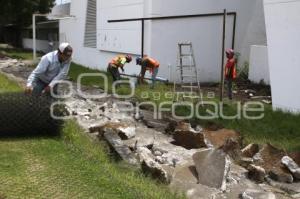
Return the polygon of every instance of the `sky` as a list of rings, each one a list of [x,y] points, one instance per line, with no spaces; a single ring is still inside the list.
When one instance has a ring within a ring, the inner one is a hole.
[[[56,0],[56,5],[63,3],[67,3],[71,1],[72,0]]]

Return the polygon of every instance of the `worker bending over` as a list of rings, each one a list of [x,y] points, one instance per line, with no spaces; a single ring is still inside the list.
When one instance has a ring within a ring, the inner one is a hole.
[[[49,53],[43,56],[37,67],[33,71],[28,78],[27,82],[27,86],[25,92],[37,96],[41,95],[44,91],[46,94],[50,94],[51,89],[53,89],[54,94],[57,94],[57,81],[66,79],[70,66],[71,62],[71,58],[73,50],[71,46],[67,43],[60,43],[58,50]]]
[[[154,88],[155,83],[157,74],[158,72],[160,63],[156,60],[150,57],[147,56],[142,58],[140,57],[136,58],[136,64],[141,66],[141,70],[139,78],[139,82],[142,83],[144,83],[144,77],[147,70],[152,74],[152,83],[151,88]]]
[[[108,65],[107,71],[112,75],[113,79],[114,82],[119,80],[121,79],[119,71],[119,69],[120,67],[123,73],[124,71],[124,67],[126,63],[130,63],[132,61],[132,57],[129,55],[124,56],[123,54],[112,59]]]
[[[228,97],[231,101],[232,99],[232,84],[233,80],[235,80],[237,76],[236,67],[236,60],[234,56],[235,54],[233,49],[227,49],[226,52],[227,62],[225,68],[225,78],[227,82],[228,92]]]

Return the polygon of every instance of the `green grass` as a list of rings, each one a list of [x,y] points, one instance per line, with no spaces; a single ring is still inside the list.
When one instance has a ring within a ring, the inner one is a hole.
[[[244,118],[237,120],[225,120],[221,119],[205,120],[193,119],[198,123],[206,127],[207,127],[213,123],[231,129],[239,131],[245,139],[245,143],[258,143],[263,144],[268,142],[289,151],[300,151],[300,114],[296,115],[282,112],[283,111],[273,111],[269,105],[265,105],[264,118],[259,120],[249,120]],[[148,85],[137,86],[134,97],[140,102],[145,102],[149,101],[158,104],[162,102],[172,102],[172,96],[171,99],[167,93],[171,93],[173,89],[171,85],[157,84],[155,89],[151,90]],[[81,73],[99,72],[107,74],[101,71],[91,70],[77,64],[73,64],[70,70],[70,75],[75,81]],[[81,83],[89,86],[97,84],[98,86],[103,87],[103,82],[98,78],[87,78]],[[226,103],[224,110],[224,115],[233,115],[237,112],[234,103]],[[117,90],[118,94],[128,94],[131,90],[125,86]],[[179,115],[185,115],[189,112],[188,108],[179,108],[175,113]],[[109,88],[112,80],[109,76]],[[200,113],[204,113],[205,109],[200,109]],[[218,99],[213,99],[213,101],[218,102]],[[170,107],[170,104],[165,107]]]
[[[5,76],[0,74],[0,93],[6,92],[10,91],[8,92],[14,92],[21,91],[21,89],[16,82],[11,81],[6,77]]]
[[[114,162],[108,152],[107,146],[100,142],[92,141],[73,120],[65,122],[60,136],[54,137],[20,137],[0,138],[0,196],[10,198],[115,198],[126,198],[130,199],[135,198],[168,198],[173,199],[178,197],[170,193],[168,189],[165,185],[160,184],[145,176],[138,170],[132,168],[123,162]],[[7,81],[7,79],[0,75],[0,88],[5,92],[10,92],[12,88],[18,87],[12,82]]]
[[[0,49],[0,53],[2,50],[6,56],[16,59],[28,60],[32,60],[33,58],[33,52],[31,51],[20,49]],[[43,55],[42,53],[37,53],[38,58],[39,57]]]
[[[213,122],[219,126],[222,126],[229,129],[233,129],[241,133],[244,139],[245,144],[252,143],[256,143],[261,144],[270,143],[285,150],[290,151],[300,151],[300,115],[296,115],[279,111],[273,111],[271,106],[266,105],[264,109],[264,118],[257,120],[250,120],[243,117],[240,119],[231,120],[219,119],[215,119],[210,121],[204,120],[198,121],[200,124],[207,127]],[[224,113],[227,115],[236,115],[236,106],[231,104],[224,107]]]

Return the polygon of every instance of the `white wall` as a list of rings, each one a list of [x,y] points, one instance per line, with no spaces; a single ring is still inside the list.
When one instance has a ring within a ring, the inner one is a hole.
[[[52,42],[54,43],[53,48],[52,50],[50,46],[49,45],[49,41],[45,40],[36,40],[36,47],[37,51],[41,51],[46,53],[51,51],[57,49],[59,44],[57,43],[59,42]],[[22,40],[23,48],[28,49],[32,49],[33,47],[33,40],[28,38],[23,38]]]
[[[168,65],[172,65],[172,68],[177,65],[177,58],[178,50],[177,43],[181,41],[191,41],[193,44],[197,64],[201,82],[218,82],[220,78],[220,74],[222,46],[222,16],[219,17],[167,20],[165,21],[156,21],[152,22],[151,49],[148,53],[160,60],[161,64],[159,75],[168,77],[169,72]],[[249,60],[250,46],[255,44],[266,45],[265,31],[263,9],[261,0],[253,0],[249,1],[241,0],[176,0],[152,0],[152,9],[149,15],[154,16],[182,15],[193,14],[216,13],[222,13],[225,8],[228,12],[237,11],[236,42],[236,51],[241,54],[239,65]],[[227,17],[226,48],[231,48],[233,23],[233,16]]]
[[[106,51],[128,53],[135,54],[139,54],[141,50],[141,23],[137,22],[107,23],[107,20],[131,18],[139,18],[143,17],[143,13],[144,4],[143,0],[133,0],[127,1],[115,0],[113,1],[97,1],[99,2],[97,6],[99,11],[97,15],[99,20],[97,22],[97,33],[98,45],[97,45],[100,50]]]
[[[60,20],[60,37],[61,41],[66,41],[70,43],[74,49],[74,53],[73,58],[74,62],[87,66],[91,68],[96,68],[101,70],[105,70],[109,61],[115,56],[128,50],[128,53],[135,53],[136,49],[140,46],[139,40],[135,41],[133,37],[129,33],[129,39],[125,38],[123,32],[126,32],[126,25],[118,26],[120,25],[107,24],[107,20],[110,19],[126,18],[128,11],[123,13],[121,8],[137,4],[141,4],[141,0],[129,0],[124,3],[124,1],[117,0],[105,1],[97,1],[97,48],[88,48],[83,46],[84,42],[85,22],[86,14],[87,0],[72,0],[70,14],[76,17],[73,19]],[[141,69],[135,65],[135,60],[131,63],[126,65],[125,69],[125,73],[138,74]],[[128,30],[134,32],[137,28],[137,24],[130,24]],[[141,17],[141,13],[139,11],[139,15],[131,15]],[[105,34],[107,37],[107,42],[104,41]],[[125,39],[125,43],[117,42]],[[130,47],[127,46],[128,42],[130,43]],[[109,35],[108,33],[113,33]],[[110,52],[115,51],[117,52]]]
[[[97,1],[97,49],[83,47],[83,41],[84,35],[87,0],[73,0],[71,4],[71,15],[76,15],[75,19],[62,20],[60,24],[60,37],[64,40],[70,41],[74,48],[74,61],[84,65],[95,68],[104,69],[112,57],[119,53],[131,53],[135,55],[140,53],[141,39],[141,27],[139,22],[121,23],[108,24],[107,19],[117,19],[158,16],[198,14],[217,12],[222,12],[225,7],[229,11],[237,11],[236,50],[241,53],[240,63],[249,60],[250,45],[266,45],[265,30],[262,4],[262,0],[253,0],[249,1],[241,0],[133,0],[102,0]],[[222,17],[212,17],[210,18],[181,19],[168,21],[157,21],[153,22],[147,21],[145,24],[145,53],[157,59],[161,64],[159,75],[169,79],[169,70],[168,65],[177,66],[177,43],[181,41],[192,41],[194,46],[196,61],[198,65],[200,76],[200,80],[204,82],[213,81],[218,82],[220,77],[222,33]],[[226,47],[231,47],[232,29],[233,17],[228,17],[227,30]],[[133,63],[126,67],[127,73],[139,73],[140,68]]]
[[[264,6],[266,18],[266,26],[267,32],[268,48],[270,71],[270,78],[272,90],[273,106],[275,108],[283,109],[289,111],[296,112],[300,112],[300,94],[299,90],[300,84],[300,80],[299,76],[300,72],[300,29],[300,0],[264,0]]]
[[[262,79],[264,82],[265,83],[269,85],[270,83],[269,63],[268,62],[268,50],[267,46],[252,45],[251,48],[249,66],[249,80],[253,81],[251,82],[260,83]]]

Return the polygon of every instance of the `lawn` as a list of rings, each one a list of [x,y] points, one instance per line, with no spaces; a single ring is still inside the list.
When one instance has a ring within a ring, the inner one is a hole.
[[[198,123],[205,127],[215,124],[231,129],[234,129],[240,132],[245,140],[245,144],[253,142],[263,144],[268,142],[288,151],[300,151],[300,114],[296,115],[279,111],[273,111],[270,105],[264,105],[264,117],[259,120],[249,120],[243,117],[241,119],[229,120],[219,119],[206,120],[194,119],[194,122]],[[157,84],[156,88],[152,90],[146,85],[138,86],[135,91],[134,97],[137,101],[142,102],[149,101],[158,104],[162,102],[173,102],[173,98],[165,94],[173,91],[172,85]],[[69,74],[75,82],[78,76],[83,73],[100,73],[107,74],[106,72],[94,70],[91,70],[77,64],[72,64]],[[90,86],[92,85],[96,85],[103,88],[103,81],[99,78],[90,77],[83,80],[82,84]],[[236,112],[236,107],[235,102],[226,102],[224,108],[224,115],[234,115]],[[117,90],[118,94],[128,94],[130,90],[128,87],[124,86]],[[182,108],[176,112],[181,115],[186,115],[190,111],[186,108]],[[111,78],[109,75],[109,91],[111,91]],[[200,108],[199,112],[203,113],[207,109]],[[218,99],[210,99],[216,102],[218,102]]]
[[[1,49],[0,47],[0,53],[2,50],[6,56],[16,59],[28,60],[32,60],[33,58],[33,52],[28,50],[14,48],[12,49]],[[37,57],[40,57],[44,54],[38,52],[37,55]]]
[[[82,131],[75,122],[70,120],[65,122],[60,136],[38,137],[0,137],[0,197],[11,198],[116,198],[126,198],[130,199],[135,198],[177,198],[177,196],[171,194],[166,186],[160,184],[145,176],[138,170],[133,168],[122,162],[114,161],[104,143],[93,141]],[[2,92],[19,91],[18,86],[13,82],[9,81],[0,74],[0,88]]]

